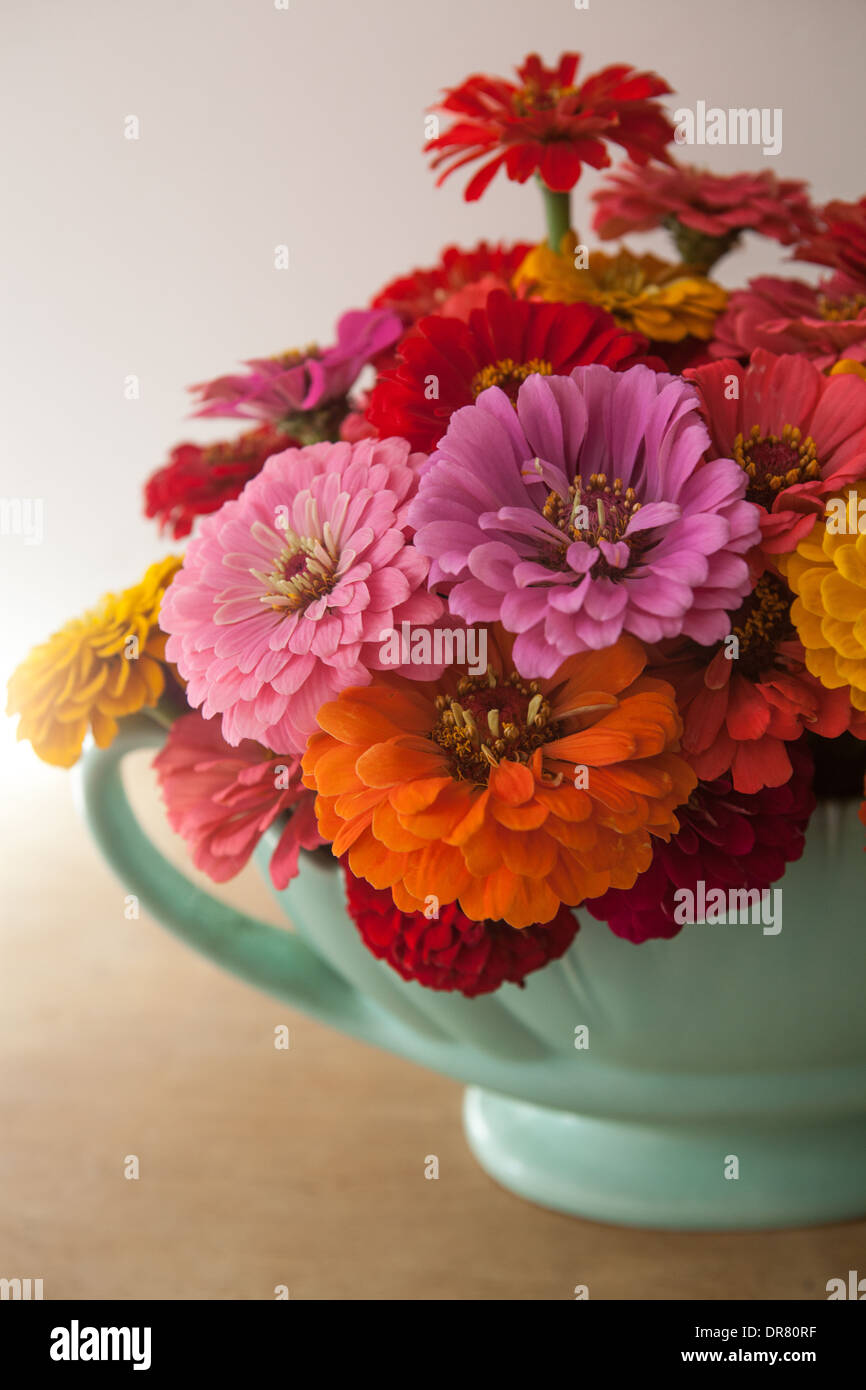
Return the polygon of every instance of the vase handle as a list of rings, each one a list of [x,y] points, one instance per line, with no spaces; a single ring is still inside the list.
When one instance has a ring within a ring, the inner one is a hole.
[[[401,1027],[326,964],[297,934],[252,918],[197,887],[162,855],[142,829],[128,801],[120,772],[123,757],[138,749],[159,749],[165,742],[165,731],[144,716],[124,721],[117,737],[105,750],[90,745],[76,768],[76,793],[79,809],[106,860],[127,888],[162,923],[186,943],[245,980],[341,1030],[392,1050],[399,1050]]]

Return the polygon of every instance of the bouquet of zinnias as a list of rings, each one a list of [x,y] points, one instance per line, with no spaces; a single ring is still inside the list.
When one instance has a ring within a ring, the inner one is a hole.
[[[143,710],[169,726],[155,765],[171,824],[187,841],[195,864],[220,883],[238,872],[273,822],[281,831],[269,868],[277,888],[297,874],[300,854],[327,846],[346,876],[348,910],[369,948],[407,978],[474,996],[522,978],[569,948],[579,906],[634,943],[680,931],[679,890],[766,890],[800,854],[816,795],[862,790],[866,702],[866,200],[812,207],[804,184],[764,172],[724,178],[674,161],[660,77],[617,65],[577,82],[577,54],[549,69],[531,55],[511,81],[475,75],[443,96],[428,147],[442,176],[480,159],[465,196],[478,199],[498,170],[521,184],[536,175],[547,213],[544,243],[447,248],[436,265],[401,276],[337,323],[334,346],[250,360],[240,372],[193,387],[198,415],[236,419],[238,436],[217,445],[180,444],[146,484],[146,513],[189,546],[34,649],[10,680],[9,707],[40,758],[70,767],[88,732],[105,747],[124,718]],[[613,143],[629,157],[594,193],[600,239],[667,227],[677,258],[588,249],[571,229],[570,192],[585,166],[607,167]],[[747,231],[772,238],[827,270],[817,288],[789,276],[764,276],[729,294],[709,274]]]

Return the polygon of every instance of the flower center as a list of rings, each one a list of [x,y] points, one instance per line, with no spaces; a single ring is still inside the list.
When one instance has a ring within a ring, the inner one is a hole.
[[[610,485],[604,472],[591,475],[586,485],[580,476],[576,477],[565,496],[554,490],[549,493],[542,510],[544,517],[562,532],[564,537],[562,545],[553,552],[554,568],[564,568],[567,548],[576,540],[595,547],[603,540],[612,543],[624,541],[634,553],[643,551],[649,542],[648,533],[639,532],[634,538],[626,537],[626,531],[631,519],[642,505],[632,487],[625,488],[621,479],[616,477]],[[602,553],[596,562],[592,573],[597,577],[623,578],[624,569],[610,567]]]
[[[499,360],[481,369],[473,378],[471,385],[473,398],[478,396],[482,391],[492,386],[498,386],[506,392],[511,400],[514,401],[520,386],[532,374],[552,375],[552,364],[542,359],[531,359],[524,363],[516,363],[509,358]]]
[[[758,581],[753,591],[732,619],[731,633],[739,640],[738,667],[748,677],[756,677],[772,663],[779,643],[792,636],[795,632],[790,617],[791,596],[784,582],[767,571]]]
[[[505,677],[489,668],[485,675],[460,677],[456,696],[438,695],[435,702],[439,717],[429,736],[449,755],[452,774],[458,779],[484,784],[488,781],[490,768],[504,760],[528,763],[536,749],[559,735],[559,726],[551,717],[550,704],[541,692],[537,681],[525,682],[514,671]]]
[[[294,349],[272,356],[269,361],[287,370],[296,365],[308,359],[318,359],[322,355],[317,345],[313,343],[302,349]]]
[[[516,115],[524,116],[537,112],[552,110],[563,98],[573,96],[578,90],[573,85],[563,86],[552,86],[545,88],[534,82],[530,82],[512,95],[512,106]]]
[[[734,442],[733,455],[750,479],[746,499],[770,509],[778,492],[784,488],[821,477],[821,468],[817,458],[815,442],[810,435],[803,439],[799,428],[786,424],[781,435],[761,435],[759,426],[753,426],[747,438],[738,433]]]
[[[824,295],[820,296],[818,306],[820,318],[829,321],[839,321],[856,319],[861,311],[866,307],[866,295],[862,294],[851,296],[845,296],[833,297]]]
[[[336,557],[328,552],[318,538],[300,537],[288,530],[286,543],[277,556],[270,573],[252,572],[267,590],[261,596],[261,601],[273,609],[296,612],[332,590],[336,582]]]

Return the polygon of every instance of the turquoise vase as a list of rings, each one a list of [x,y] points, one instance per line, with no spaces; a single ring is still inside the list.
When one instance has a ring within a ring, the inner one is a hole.
[[[632,945],[583,913],[581,930],[566,956],[529,977],[524,988],[510,985],[477,1000],[431,991],[403,979],[367,951],[345,910],[341,875],[327,855],[305,855],[298,879],[277,895],[294,933],[247,917],[195,887],[157,851],[139,826],[125,797],[119,766],[127,751],[160,746],[165,734],[145,719],[128,722],[111,748],[87,751],[77,775],[81,802],[93,836],[124,884],[167,928],[241,978],[349,1034],[468,1084],[463,1113],[469,1145],[482,1167],[505,1187],[543,1206],[608,1222],[676,1229],[743,1229],[815,1224],[866,1214],[866,937],[864,831],[853,802],[823,804],[811,820],[805,854],[782,879],[782,929],[773,935],[752,923],[687,925],[676,939]],[[258,849],[263,873],[280,830],[275,828]]]

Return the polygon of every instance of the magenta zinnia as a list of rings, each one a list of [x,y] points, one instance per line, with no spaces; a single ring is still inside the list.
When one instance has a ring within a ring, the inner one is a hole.
[[[745,553],[759,539],[758,510],[743,500],[748,479],[733,459],[704,457],[711,446],[694,389],[679,379],[636,366],[618,375],[602,365],[576,368],[569,377],[530,376],[518,392],[516,410],[503,390],[490,388],[471,406],[457,411],[426,472],[409,518],[418,529],[415,546],[431,558],[430,585],[448,585],[450,609],[470,622],[499,621],[517,637],[513,655],[520,675],[551,677],[568,655],[613,644],[625,631],[651,643],[683,632],[703,644],[719,640],[729,631],[728,610],[736,609],[751,587]]]
[[[250,737],[277,753],[300,752],[314,729],[319,708],[346,687],[368,684],[371,671],[383,669],[382,634],[405,623],[426,624],[442,614],[442,601],[424,591],[428,563],[409,543],[408,504],[416,489],[418,457],[403,439],[311,445],[275,455],[238,498],[204,521],[188,551],[160,619],[169,636],[167,652],[188,682],[186,698],[208,718],[221,714],[223,735],[232,746]],[[413,664],[404,673],[419,680],[438,673]]]
[[[199,416],[251,418],[280,425],[287,433],[295,433],[306,443],[315,441],[305,436],[305,430],[321,428],[318,438],[334,436],[347,407],[345,398],[364,367],[390,349],[403,332],[403,324],[395,313],[382,309],[348,311],[337,323],[337,343],[324,351],[312,346],[304,351],[291,351],[274,357],[247,360],[247,372],[224,376],[191,387],[197,398]],[[319,418],[311,421],[307,418],[315,412]]]

